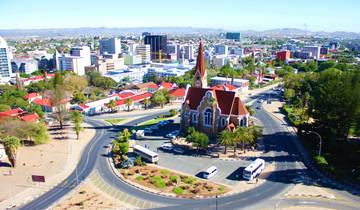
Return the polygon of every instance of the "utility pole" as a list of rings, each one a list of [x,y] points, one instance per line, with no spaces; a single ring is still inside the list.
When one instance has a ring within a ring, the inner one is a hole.
[[[216,203],[216,207],[215,205],[216,209],[217,210],[218,210],[218,199],[217,201],[218,197],[217,193],[215,199]]]

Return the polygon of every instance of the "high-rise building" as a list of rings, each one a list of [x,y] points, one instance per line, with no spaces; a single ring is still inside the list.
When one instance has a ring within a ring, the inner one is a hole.
[[[215,54],[220,55],[227,55],[228,53],[228,46],[223,44],[217,44],[219,45],[215,45]]]
[[[16,73],[17,71],[22,72],[28,74],[30,74],[34,72],[39,69],[39,62],[36,60],[29,57],[17,57],[11,60],[12,70],[13,73]]]
[[[186,60],[192,61],[194,58],[194,56],[193,45],[178,45],[177,53],[178,55],[178,59],[179,61]]]
[[[319,59],[320,57],[320,47],[318,46],[307,46],[303,48],[301,52],[304,53],[308,53],[312,54],[309,56],[314,59]]]
[[[226,39],[233,40],[239,42],[241,40],[241,36],[239,32],[227,32],[226,35]]]
[[[121,44],[120,39],[116,38],[111,38],[109,39],[103,39],[99,40],[99,43],[100,55],[109,54],[117,55],[121,53]]]
[[[146,44],[150,45],[151,55],[151,59],[158,59],[160,58],[160,54],[162,54],[161,56],[163,57],[164,56],[162,55],[167,53],[167,36],[165,35],[146,35],[144,39],[144,44]]]
[[[141,57],[141,62],[144,63],[150,63],[151,59],[151,52],[150,45],[138,45],[136,48],[136,55],[140,55]]]
[[[72,71],[77,74],[80,75],[84,75],[85,73],[85,67],[90,66],[91,64],[91,57],[90,48],[87,46],[81,46],[79,47],[75,47],[71,48],[70,53],[71,54],[68,54],[60,53],[56,51],[55,56],[56,66],[59,70],[64,71]]]
[[[90,66],[91,64],[91,52],[89,47],[87,46],[77,46],[79,47],[75,47],[71,48],[70,53],[71,57],[72,56],[80,57],[84,59],[84,65],[86,66]]]
[[[0,38],[0,76],[1,76],[0,80],[4,82],[8,82],[12,76],[14,76],[11,69],[11,63],[10,59],[9,50],[8,46],[5,40],[1,37]]]

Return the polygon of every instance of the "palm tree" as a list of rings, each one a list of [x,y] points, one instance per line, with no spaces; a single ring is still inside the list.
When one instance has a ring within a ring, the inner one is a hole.
[[[232,132],[227,130],[225,130],[221,132],[219,136],[219,143],[223,146],[225,147],[224,152],[225,155],[227,152],[227,147],[229,146],[233,146],[234,144],[234,137]]]
[[[143,100],[143,103],[145,107],[145,111],[151,103],[151,100],[147,98]]]
[[[81,126],[82,122],[83,124],[84,118],[81,112],[76,110],[76,111],[71,112],[70,120],[71,120],[74,125],[74,128],[73,128],[76,133],[77,137],[77,141],[79,138],[79,136],[80,132],[84,129]]]
[[[5,148],[5,151],[12,166],[13,167],[15,167],[16,163],[17,149],[21,146],[21,142],[20,141],[17,137],[13,136],[8,136],[3,139],[3,143]]]
[[[107,105],[111,110],[111,112],[113,112],[116,106],[116,104],[114,100],[110,100],[108,104]]]
[[[133,102],[134,101],[130,98],[127,98],[125,101],[126,106],[127,104],[128,112],[130,111],[130,107],[132,106]]]
[[[248,142],[248,139],[246,134],[247,128],[245,127],[238,127],[235,131],[235,136],[236,142],[241,144],[241,148],[243,152],[244,151],[246,143]]]

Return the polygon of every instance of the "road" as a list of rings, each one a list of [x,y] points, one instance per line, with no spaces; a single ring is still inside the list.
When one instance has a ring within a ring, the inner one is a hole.
[[[216,200],[212,198],[195,200],[161,196],[144,191],[133,187],[119,179],[114,175],[107,161],[107,147],[118,131],[118,128],[109,126],[105,123],[93,118],[87,118],[86,122],[92,125],[96,130],[96,134],[92,140],[84,150],[82,157],[76,169],[71,175],[64,180],[59,186],[52,189],[43,195],[22,207],[21,209],[45,209],[49,207],[73,189],[80,183],[86,179],[92,171],[97,171],[105,182],[117,190],[126,193],[126,195],[140,200],[145,203],[146,202],[151,203],[150,207],[158,207],[168,209],[171,205],[171,209],[238,209],[242,208],[251,209],[253,208],[276,207],[281,200],[271,199],[284,192],[296,182],[303,182],[305,177],[309,177],[313,180],[317,180],[319,177],[305,166],[303,158],[300,154],[292,135],[279,121],[275,120],[272,116],[261,109],[256,109],[256,117],[261,121],[264,126],[264,142],[266,150],[274,152],[275,156],[264,157],[266,162],[276,162],[276,172],[272,173],[267,177],[267,181],[258,187],[241,193],[224,197],[220,197]],[[152,119],[160,113],[154,113],[127,123],[125,126],[133,126],[140,122]],[[345,204],[336,204],[344,207],[340,209],[352,209]],[[322,206],[321,201],[317,205]],[[286,204],[288,201],[280,203]],[[312,182],[305,184],[314,184]],[[265,96],[269,93],[264,93]],[[258,104],[253,105],[258,107]],[[62,187],[65,185],[69,187]]]

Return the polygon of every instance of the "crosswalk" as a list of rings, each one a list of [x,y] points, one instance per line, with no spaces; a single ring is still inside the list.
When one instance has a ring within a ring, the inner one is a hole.
[[[98,188],[112,197],[119,202],[125,203],[141,209],[154,208],[158,207],[160,206],[156,204],[145,200],[143,200],[128,194],[125,192],[120,191],[109,184],[101,177],[97,170],[93,171],[89,177],[89,178],[95,185]]]

